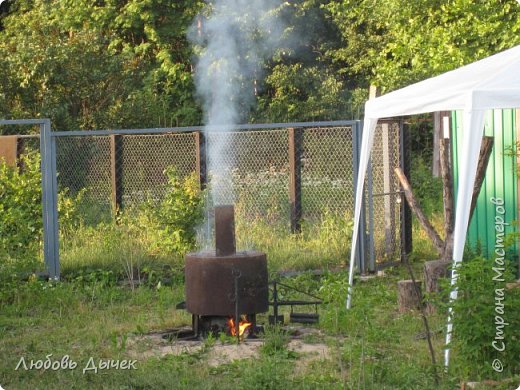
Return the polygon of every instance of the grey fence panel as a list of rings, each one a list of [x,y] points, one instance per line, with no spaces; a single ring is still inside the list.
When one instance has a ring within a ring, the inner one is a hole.
[[[91,136],[87,133],[82,137],[56,137],[57,153],[56,157],[59,189],[63,191],[68,191],[73,198],[81,194],[80,213],[87,224],[94,224],[112,219],[112,195],[110,160],[110,138],[106,136]]]
[[[231,132],[220,133],[212,132],[207,133],[207,145],[222,145],[208,156],[208,170],[212,191],[218,194],[215,201],[219,203],[236,203],[237,211],[250,218],[261,217],[289,221],[288,198],[289,169],[287,144],[288,140],[288,133],[286,129],[267,129],[263,131]],[[216,176],[222,171],[226,177],[221,178]]]
[[[158,201],[163,198],[166,180],[165,170],[173,166],[182,178],[194,173],[200,175],[201,184],[209,183],[209,188],[214,192],[223,187],[218,203],[234,203],[239,216],[246,221],[261,220],[268,224],[282,226],[289,232],[300,230],[302,225],[322,224],[326,228],[326,219],[349,221],[353,215],[355,174],[359,152],[361,130],[359,121],[331,122],[254,125],[235,126],[231,131],[221,128],[213,128],[202,134],[198,128],[122,130],[118,131],[50,132],[42,142],[45,147],[45,157],[43,165],[46,210],[50,210],[57,203],[58,191],[64,191],[75,197],[80,196],[79,210],[83,223],[95,227],[97,223],[114,221],[115,212],[137,207],[147,200]],[[398,185],[393,173],[394,167],[401,165],[400,127],[398,122],[384,122],[378,125],[366,187],[365,218],[359,255],[361,271],[373,270],[400,259],[402,206]],[[58,259],[57,244],[57,225],[50,220],[45,224],[46,244],[46,257]],[[59,276],[59,269],[54,264],[51,273]],[[224,172],[224,178],[218,178],[218,172]],[[49,190],[55,191],[53,197],[49,198]],[[51,183],[57,177],[57,184]]]
[[[169,167],[173,167],[182,178],[196,171],[195,139],[192,133],[180,133],[178,134],[148,135],[123,135],[116,152],[120,163],[117,174],[120,175],[122,196],[122,204],[128,206],[138,204],[149,199],[160,199],[164,193],[164,184],[168,181],[164,171]]]
[[[343,214],[351,211],[351,215],[344,215],[351,218],[354,205],[354,192],[352,184],[354,175],[353,154],[353,126],[347,127],[326,127],[305,129],[303,139],[302,170],[302,199],[303,215],[305,219],[320,217],[325,212],[337,212]]]

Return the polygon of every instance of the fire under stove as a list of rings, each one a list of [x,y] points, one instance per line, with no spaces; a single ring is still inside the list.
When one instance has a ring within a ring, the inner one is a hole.
[[[269,303],[269,295],[267,261],[265,253],[254,251],[236,251],[234,212],[234,206],[217,206],[214,211],[215,217],[215,250],[187,254],[185,258],[185,309],[192,314],[192,327],[195,337],[224,332],[238,338],[253,335],[257,332],[256,315],[268,311]]]

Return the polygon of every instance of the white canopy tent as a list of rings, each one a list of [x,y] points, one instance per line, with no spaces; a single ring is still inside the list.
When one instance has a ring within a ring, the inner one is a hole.
[[[466,158],[461,161],[459,169],[459,182],[455,218],[453,264],[454,269],[462,260],[470,210],[471,200],[484,126],[485,111],[490,109],[511,108],[520,107],[520,45],[484,59],[371,100],[366,103],[359,168],[356,191],[353,238],[351,252],[347,309],[351,308],[354,266],[364,181],[377,123],[379,118],[410,115],[440,111],[463,110],[462,156]],[[446,342],[451,340],[451,311],[450,309]],[[450,296],[452,300],[457,299],[457,290],[453,289]],[[457,275],[454,270],[452,278],[452,286],[457,281]],[[449,349],[445,355],[445,365],[449,364]]]

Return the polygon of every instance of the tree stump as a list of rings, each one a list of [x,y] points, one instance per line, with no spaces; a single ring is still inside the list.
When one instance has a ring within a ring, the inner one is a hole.
[[[398,282],[398,298],[399,312],[402,313],[412,310],[420,309],[422,303],[421,282],[417,281],[415,287],[412,280],[402,280]],[[417,288],[419,291],[419,296],[417,293]]]
[[[450,277],[450,272],[449,268],[451,265],[451,261],[441,260],[431,261],[425,262],[424,266],[424,270],[425,292],[428,294],[434,294],[440,292],[440,288],[439,283],[440,279]],[[434,313],[436,310],[435,306],[430,302],[426,302],[426,312],[430,314]]]

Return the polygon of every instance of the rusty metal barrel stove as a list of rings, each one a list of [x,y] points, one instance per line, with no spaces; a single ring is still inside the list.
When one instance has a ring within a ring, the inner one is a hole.
[[[187,254],[185,258],[185,286],[186,308],[190,313],[200,316],[233,316],[238,306],[239,314],[254,314],[268,311],[268,279],[266,255],[260,252],[250,251],[236,252],[234,221],[234,206],[217,206],[215,210],[215,251],[207,251]],[[238,304],[236,300],[236,292],[238,292]]]

